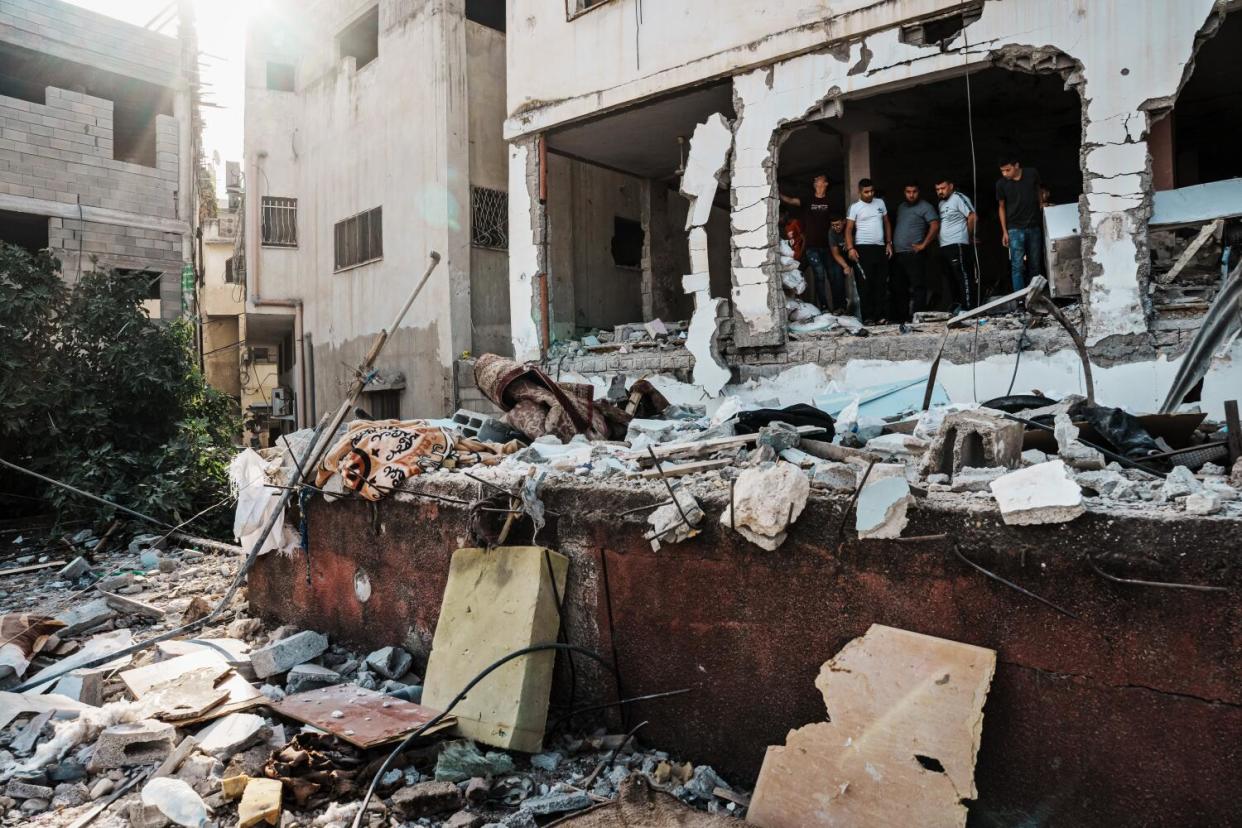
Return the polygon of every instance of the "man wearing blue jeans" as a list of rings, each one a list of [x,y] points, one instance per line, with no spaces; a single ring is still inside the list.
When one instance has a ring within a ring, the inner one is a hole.
[[[1002,156],[999,162],[1001,177],[996,184],[996,196],[1003,243],[1009,251],[1013,292],[1021,290],[1037,275],[1043,274],[1043,254],[1044,250],[1039,176],[1036,168],[1024,168],[1013,154]]]

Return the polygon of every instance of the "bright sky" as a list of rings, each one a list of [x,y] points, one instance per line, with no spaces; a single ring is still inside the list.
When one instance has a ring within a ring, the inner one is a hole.
[[[201,56],[201,78],[205,100],[222,108],[204,108],[204,150],[209,163],[219,162],[217,173],[218,188],[223,192],[224,176],[223,161],[242,159],[243,140],[244,62],[245,29],[247,17],[261,3],[254,0],[191,0],[196,16]],[[143,27],[171,4],[169,0],[67,0],[73,4]],[[173,21],[160,30],[167,34],[176,35],[175,14]]]

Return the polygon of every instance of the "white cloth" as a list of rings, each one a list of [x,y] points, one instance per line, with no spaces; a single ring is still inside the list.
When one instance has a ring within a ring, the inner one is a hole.
[[[854,245],[885,245],[884,219],[888,212],[884,200],[876,196],[871,202],[857,201],[850,206],[848,213],[848,219],[854,222]]]

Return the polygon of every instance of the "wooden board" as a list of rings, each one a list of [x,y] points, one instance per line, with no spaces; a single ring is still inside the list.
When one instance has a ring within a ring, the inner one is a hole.
[[[65,560],[61,559],[42,563],[29,565],[8,569],[4,569],[0,570],[0,576],[5,576],[25,573],[58,566],[63,566],[69,563]]]
[[[662,464],[663,476],[669,478],[683,476],[725,467],[733,464],[733,458],[722,458],[678,464]],[[660,470],[653,468],[642,471],[639,476],[646,479],[657,479],[661,477]]]

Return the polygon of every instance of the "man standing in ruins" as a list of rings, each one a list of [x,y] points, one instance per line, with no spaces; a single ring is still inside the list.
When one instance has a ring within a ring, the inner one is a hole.
[[[946,260],[953,291],[959,310],[973,309],[978,303],[978,295],[974,255],[975,231],[977,218],[973,204],[966,196],[956,191],[952,178],[945,177],[936,183],[936,192],[939,199],[939,215],[940,219],[939,238],[940,249]]]
[[[931,246],[937,235],[940,225],[939,215],[925,200],[921,199],[919,186],[914,182],[905,184],[903,202],[898,208],[893,237],[895,256],[890,288],[891,299],[890,320],[900,322],[912,321],[912,313],[926,310],[928,289],[927,280],[927,255],[924,251]]]
[[[889,260],[893,253],[891,224],[885,202],[876,196],[873,182],[868,178],[862,178],[858,184],[859,199],[849,207],[846,224],[846,246],[849,259],[856,263],[861,316],[865,324],[884,323],[888,299],[887,293]]]
[[[996,183],[996,196],[1003,243],[1009,250],[1012,286],[1014,292],[1021,290],[1037,275],[1043,273],[1043,237],[1039,174],[1035,168],[1024,168],[1012,154],[1006,154],[998,161],[1001,177]]]
[[[809,266],[816,297],[825,309],[844,305],[844,284],[838,285],[839,279],[830,279],[831,245],[830,233],[831,218],[828,194],[830,183],[826,174],[817,173],[812,180],[812,195],[808,198],[793,197],[780,193],[782,203],[803,208],[801,222],[805,243],[805,260]]]

